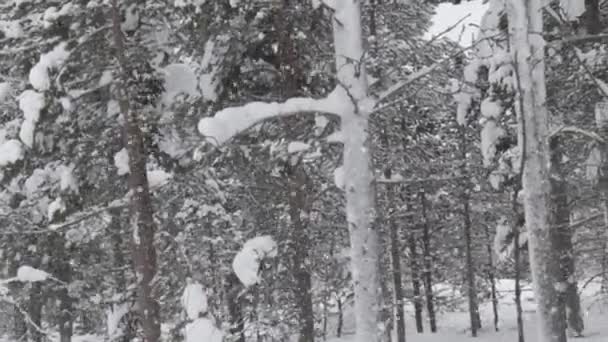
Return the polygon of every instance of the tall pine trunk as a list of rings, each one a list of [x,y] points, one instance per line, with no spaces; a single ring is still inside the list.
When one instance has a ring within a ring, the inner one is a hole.
[[[515,66],[518,93],[517,108],[523,122],[523,143],[522,160],[524,167],[522,186],[524,193],[524,211],[529,240],[530,261],[538,316],[538,342],[566,342],[564,314],[559,309],[559,296],[555,287],[561,280],[559,263],[551,239],[551,228],[550,197],[551,189],[549,167],[548,115],[546,107],[546,99],[543,28],[542,8],[543,4],[541,0],[515,0],[508,2],[509,21],[512,31],[512,46],[514,50]]]
[[[575,270],[574,250],[572,240],[572,230],[569,226],[570,222],[570,207],[568,199],[568,190],[567,183],[562,165],[562,145],[560,137],[554,137],[550,140],[551,162],[551,199],[552,203],[551,210],[552,224],[555,228],[553,232],[553,242],[559,254],[559,259],[561,271],[560,304],[565,311],[568,328],[575,336],[581,336],[584,328],[584,323],[582,317],[580,299],[578,293]]]
[[[395,199],[393,185],[389,184],[387,187],[389,203],[389,213],[390,245],[393,280],[395,311],[395,321],[397,342],[405,342],[405,323],[404,300],[400,252],[401,254],[400,238],[398,230],[398,225],[395,218],[395,209],[393,204]]]
[[[477,337],[477,332],[481,327],[481,321],[479,313],[477,293],[476,285],[475,266],[473,262],[472,249],[472,239],[469,194],[470,190],[469,181],[465,176],[461,198],[463,206],[463,213],[465,245],[465,250],[467,291],[471,332],[472,337]],[[466,128],[461,125],[461,171],[464,176],[468,175],[468,171],[466,162],[467,156],[467,151]]]
[[[413,295],[415,316],[416,329],[418,333],[422,333],[424,331],[422,314],[423,308],[423,300],[420,281],[420,266],[417,248],[417,242],[415,234],[413,230],[408,232],[408,244],[410,255],[411,281],[412,280]]]
[[[380,290],[379,257],[379,245],[378,234],[373,225],[375,218],[375,200],[369,131],[369,118],[372,108],[368,92],[367,76],[364,66],[359,62],[364,55],[361,20],[360,0],[349,0],[334,2],[333,29],[337,76],[338,82],[348,91],[346,95],[352,101],[342,113],[341,129],[344,134],[344,170],[346,205],[346,216],[349,229],[355,301],[356,342],[371,342],[383,340],[382,301]]]
[[[124,38],[121,28],[120,11],[117,0],[112,0],[112,9],[111,13],[115,48],[121,72],[121,83],[119,87],[120,109],[124,119],[127,142],[126,148],[129,159],[130,219],[129,225],[132,232],[131,249],[137,282],[136,310],[143,333],[146,342],[157,342],[160,337],[160,308],[153,292],[153,282],[157,269],[157,257],[154,242],[154,238],[156,229],[153,216],[152,200],[150,195],[146,164],[147,160],[147,154],[145,149],[143,133],[140,127],[140,115],[141,105],[129,98],[129,91],[138,91],[138,89],[127,89],[127,85],[135,75],[134,71],[130,69]],[[139,61],[130,61],[136,63]]]
[[[600,151],[600,163],[598,171],[597,189],[600,195],[601,206],[604,216],[604,232],[603,237],[601,266],[602,272],[602,291],[608,291],[608,206],[608,143],[604,142],[599,145]],[[608,137],[608,102],[600,102],[596,104],[595,115],[596,125],[600,136],[605,138]]]
[[[490,233],[489,226],[484,224],[484,229],[486,241],[486,248],[488,256],[487,266],[487,276],[490,283],[491,289],[491,298],[493,314],[493,322],[495,331],[499,331],[499,325],[498,302],[496,284],[495,270],[493,258],[492,241]]]
[[[422,209],[423,225],[422,247],[423,251],[423,278],[428,318],[431,332],[437,332],[436,321],[436,315],[434,305],[434,296],[432,286],[433,285],[432,278],[432,262],[430,238],[430,229],[428,221],[426,197],[423,189],[419,194]]]
[[[292,238],[292,242],[293,260],[292,264],[295,281],[295,291],[296,303],[299,315],[299,342],[313,342],[315,337],[314,330],[314,315],[312,297],[312,293],[311,274],[307,267],[308,251],[310,247],[308,229],[308,223],[304,221],[309,216],[310,212],[307,193],[308,186],[307,177],[302,165],[295,165],[290,167],[289,212],[293,231]]]

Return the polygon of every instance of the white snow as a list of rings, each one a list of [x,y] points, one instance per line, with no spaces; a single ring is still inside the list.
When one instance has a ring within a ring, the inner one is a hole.
[[[189,5],[199,6],[205,4],[206,0],[175,0],[174,2],[174,6],[180,8]]]
[[[345,174],[343,165],[334,170],[334,175],[333,173],[334,178],[334,182],[337,187],[341,189],[345,189]]]
[[[581,0],[560,0],[560,6],[565,15],[568,20],[572,21],[576,21],[585,11],[585,1]]]
[[[108,85],[108,84],[112,83],[113,79],[113,76],[112,71],[108,70],[104,70],[98,82],[98,85],[101,87]]]
[[[0,31],[2,31],[3,32],[5,37],[11,39],[16,39],[20,38],[24,36],[24,32],[18,20],[12,21],[4,21],[0,20]]]
[[[277,245],[271,236],[266,235],[253,238],[247,241],[241,250],[235,256],[232,266],[235,273],[243,285],[247,286],[247,287],[258,283],[260,280],[258,272],[262,259],[269,257],[275,257],[277,253]]]
[[[127,150],[123,147],[120,151],[115,154],[114,159],[114,164],[117,169],[117,172],[119,176],[121,176],[129,173],[130,172],[129,163],[129,158]]]
[[[454,96],[457,103],[457,115],[456,120],[459,125],[466,125],[466,117],[470,109],[472,98],[471,94],[464,91],[458,93]]]
[[[22,282],[37,282],[44,281],[50,277],[50,276],[47,272],[25,265],[18,267],[16,279]]]
[[[45,107],[45,100],[44,95],[33,90],[25,90],[19,97],[19,107],[25,116],[19,134],[21,141],[27,146],[31,148],[33,146],[35,126],[39,119],[41,110]]]
[[[52,221],[55,215],[56,214],[65,212],[66,208],[65,204],[61,198],[62,197],[57,197],[54,201],[49,204],[47,210],[47,217],[48,221]]]
[[[23,150],[22,145],[18,140],[14,139],[9,140],[5,141],[0,145],[0,167],[4,167],[8,165],[12,164],[23,158],[24,154]]]
[[[323,115],[316,115],[315,118],[315,133],[317,136],[321,134],[326,127],[329,122],[329,120]]]
[[[127,303],[123,303],[119,304],[114,304],[109,307],[106,311],[106,324],[108,337],[112,340],[116,337],[121,333],[119,330],[120,321],[129,311],[129,307]]]
[[[478,27],[485,12],[488,6],[487,4],[483,4],[484,0],[474,0],[472,1],[464,1],[457,5],[450,3],[442,3],[436,7],[436,14],[431,18],[432,24],[430,28],[423,37],[426,39],[430,39],[452,26],[456,24],[459,20],[468,15],[468,17],[450,31],[441,36],[469,47],[473,42],[473,37],[477,35],[478,31]]]
[[[78,193],[79,189],[78,182],[74,174],[75,165],[59,165],[55,171],[55,177],[59,179],[59,186],[61,191],[65,191],[69,192]]]
[[[1,103],[7,100],[7,99],[10,95],[11,91],[11,87],[10,83],[6,82],[0,82],[0,103]]]
[[[197,282],[190,282],[185,288],[181,298],[181,303],[189,319],[194,320],[198,318],[201,314],[205,314],[208,309],[207,295],[206,295],[202,285]]]
[[[173,175],[161,169],[154,169],[152,170],[147,170],[147,175],[149,186],[150,188],[154,188],[162,186],[166,184],[173,176]]]
[[[108,117],[112,117],[116,115],[120,114],[120,105],[118,101],[114,100],[111,100],[107,102],[107,108],[106,113]]]
[[[71,112],[73,108],[72,102],[71,101],[69,97],[64,96],[59,99],[61,105],[65,112]]]
[[[217,328],[210,319],[204,318],[199,318],[191,323],[187,324],[186,329],[186,342],[223,342],[223,335],[222,331]]]
[[[305,112],[343,113],[345,101],[343,96],[347,96],[341,88],[337,88],[330,95],[323,99],[301,98],[293,98],[281,103],[274,102],[270,103],[260,102],[252,102],[240,107],[233,107],[224,109],[218,112],[214,117],[201,119],[198,125],[199,132],[209,140],[213,144],[220,145],[233,137],[243,131],[266,119],[281,116],[285,116]],[[346,104],[350,104],[350,100],[346,100]]]
[[[506,248],[509,241],[507,238],[512,232],[511,227],[508,223],[507,219],[502,216],[496,227],[496,231],[493,246],[495,254],[499,254]]]
[[[65,61],[69,57],[69,53],[66,49],[68,43],[62,42],[55,46],[52,50],[45,54],[42,54],[37,64],[33,66],[29,73],[29,81],[36,90],[42,91],[49,90],[51,82],[48,74],[49,70],[59,68]]]
[[[502,109],[501,105],[497,102],[490,99],[491,98],[487,98],[482,101],[480,110],[483,117],[488,118],[498,119],[502,113]]]
[[[496,142],[500,137],[504,136],[505,132],[502,128],[497,125],[494,120],[490,120],[485,123],[481,132],[481,150],[483,158],[483,165],[486,167],[490,166],[494,157],[496,153]]]
[[[124,20],[121,24],[121,28],[125,31],[133,31],[137,29],[139,25],[140,18],[139,11],[137,7],[137,4],[133,3],[125,10]]]
[[[188,65],[180,63],[168,64],[163,70],[165,78],[165,91],[162,96],[162,103],[168,106],[174,101],[176,96],[183,94],[188,95],[192,97],[201,95],[197,89],[198,83],[194,70]]]
[[[291,154],[294,153],[305,151],[311,148],[310,144],[304,142],[298,141],[293,141],[295,142],[290,142],[287,147],[287,152]]]

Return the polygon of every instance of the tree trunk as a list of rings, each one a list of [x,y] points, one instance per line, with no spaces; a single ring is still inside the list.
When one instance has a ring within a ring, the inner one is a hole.
[[[160,337],[160,308],[153,292],[153,280],[156,274],[157,266],[157,257],[154,243],[155,227],[151,197],[149,190],[146,165],[147,155],[144,144],[143,133],[140,128],[140,120],[138,112],[140,106],[129,98],[128,91],[133,89],[127,89],[130,78],[136,76],[129,69],[129,63],[123,35],[120,25],[121,21],[119,6],[117,0],[113,0],[111,14],[112,18],[114,42],[122,74],[120,89],[120,108],[124,119],[130,172],[129,176],[130,202],[130,226],[132,231],[131,248],[137,281],[137,302],[136,309],[146,342],[157,342]]]
[[[495,331],[499,331],[498,301],[496,287],[495,269],[493,264],[493,260],[492,241],[488,224],[484,225],[484,229],[486,241],[486,248],[488,256],[487,271],[488,280],[491,286],[491,297],[493,313],[493,320]]]
[[[414,304],[415,313],[416,329],[418,333],[423,333],[424,330],[423,325],[422,310],[423,312],[423,301],[421,289],[420,278],[420,267],[418,257],[416,237],[414,232],[411,230],[408,234],[408,243],[410,254],[410,262]]]
[[[574,250],[572,240],[572,231],[569,226],[570,222],[570,208],[568,200],[568,188],[561,162],[563,155],[561,148],[561,142],[559,137],[554,137],[550,140],[551,162],[551,199],[552,203],[551,210],[552,223],[555,227],[553,235],[553,243],[559,254],[559,259],[562,277],[560,290],[560,297],[561,301],[560,305],[564,306],[568,328],[577,336],[581,336],[584,328],[584,323],[582,317],[580,301],[578,293],[575,271]]]
[[[302,165],[295,165],[290,167],[289,212],[293,231],[292,240],[293,261],[292,264],[295,281],[295,291],[296,303],[299,313],[299,342],[313,342],[315,337],[314,330],[314,315],[312,298],[311,275],[307,266],[308,252],[310,248],[309,238],[307,229],[308,223],[304,221],[309,217],[310,211],[307,194],[308,186],[307,177]]]
[[[379,268],[379,244],[378,235],[373,226],[375,218],[375,198],[373,184],[374,178],[371,162],[369,131],[369,117],[372,109],[368,91],[367,77],[363,64],[358,63],[364,55],[361,20],[360,0],[334,2],[333,24],[337,79],[344,88],[337,89],[348,93],[344,95],[352,101],[341,113],[341,127],[344,134],[344,158],[346,205],[346,215],[349,228],[352,269],[355,297],[355,302],[356,342],[371,342],[383,340],[382,303]]]
[[[29,318],[34,325],[30,324],[28,325],[29,337],[31,341],[36,342],[42,342],[43,338],[43,335],[39,328],[42,327],[42,314],[43,302],[42,285],[38,282],[33,282],[29,290],[29,299],[27,311]]]
[[[602,274],[602,291],[606,292],[608,289],[608,209],[608,143],[603,143],[599,145],[600,151],[600,161],[597,184],[597,188],[601,199],[601,205],[604,215],[604,234],[602,246],[602,258],[601,262]],[[608,102],[600,102],[596,104],[595,113],[596,125],[600,136],[605,138],[608,137]]]
[[[600,0],[585,0],[585,11],[584,15],[582,19],[586,28],[587,34],[598,34],[602,30],[600,18]]]
[[[336,332],[337,337],[339,338],[342,336],[343,324],[343,316],[344,318],[343,311],[343,306],[341,298],[337,298],[338,316],[338,320]]]
[[[432,286],[432,261],[430,239],[430,231],[427,214],[425,193],[424,190],[419,193],[422,208],[423,224],[423,235],[422,239],[423,255],[423,279],[425,290],[426,304],[430,327],[431,332],[435,333],[437,331],[436,322],[436,318],[434,306],[434,298]]]
[[[481,322],[477,300],[478,300],[477,295],[475,271],[472,254],[472,240],[470,211],[469,194],[469,181],[465,176],[465,184],[463,184],[462,196],[463,206],[463,220],[464,226],[466,271],[469,312],[471,329],[471,335],[475,338],[477,335],[477,330],[481,328]],[[463,125],[461,128],[461,158],[462,165],[461,169],[463,176],[468,174],[466,159],[467,158],[466,153],[466,129]]]
[[[559,307],[559,297],[554,285],[561,281],[559,264],[551,239],[550,210],[550,196],[551,190],[549,170],[548,116],[545,102],[546,98],[544,62],[544,42],[540,34],[543,30],[542,0],[515,0],[508,3],[509,22],[512,28],[512,46],[514,50],[518,94],[517,109],[522,121],[523,143],[522,160],[524,167],[522,182],[524,197],[525,220],[528,232],[530,259],[535,296],[538,308],[538,342],[566,342],[564,314],[555,309]]]
[[[398,232],[398,226],[395,218],[395,211],[393,205],[395,198],[392,185],[388,185],[388,196],[390,209],[388,213],[390,217],[389,222],[391,251],[391,255],[395,305],[396,315],[396,322],[395,320],[397,342],[405,342],[405,323],[404,300],[400,254],[401,248],[399,243],[400,239]]]
[[[240,281],[234,272],[231,272],[226,278],[226,298],[230,320],[230,326],[229,330],[231,335],[235,342],[245,342],[245,332],[244,315],[242,310],[241,301],[239,296],[242,286]]]
[[[515,290],[515,297],[514,299],[516,307],[516,316],[518,336],[518,342],[524,342],[524,337],[523,312],[522,308],[521,299],[521,267],[520,246],[519,242],[520,236],[520,227],[515,221],[513,224],[513,240],[514,256]]]

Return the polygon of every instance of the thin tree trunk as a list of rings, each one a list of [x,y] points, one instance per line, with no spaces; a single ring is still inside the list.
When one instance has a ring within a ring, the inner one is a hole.
[[[560,297],[561,301],[560,305],[564,306],[568,328],[575,336],[581,336],[584,328],[584,323],[582,317],[580,301],[578,293],[575,271],[574,251],[572,240],[572,231],[569,226],[570,222],[570,207],[568,201],[568,192],[567,183],[561,163],[562,158],[561,143],[559,136],[550,140],[551,162],[551,178],[552,204],[551,211],[552,223],[556,228],[553,234],[553,243],[559,254],[559,259],[562,277],[560,290]]]
[[[477,332],[481,327],[481,322],[477,300],[477,294],[475,274],[472,253],[472,240],[470,211],[469,194],[469,181],[465,177],[465,184],[463,184],[462,198],[463,204],[463,216],[464,226],[466,271],[468,300],[471,332],[472,337],[477,337]],[[461,128],[461,158],[462,166],[461,168],[463,176],[468,174],[466,160],[466,129],[463,125]]]
[[[523,142],[522,161],[525,165],[522,180],[524,195],[525,221],[527,226],[531,267],[538,312],[538,342],[566,342],[564,314],[559,309],[559,297],[554,285],[560,282],[560,269],[554,248],[551,242],[550,207],[550,196],[551,190],[549,169],[548,116],[546,105],[544,50],[544,40],[539,36],[543,29],[543,2],[539,0],[515,0],[508,2],[509,23],[512,29],[512,46],[514,50],[518,97],[517,102],[517,109],[523,123],[521,127],[524,137]]]
[[[412,284],[413,289],[416,329],[418,333],[423,333],[424,330],[423,325],[422,310],[423,312],[423,301],[421,289],[420,278],[420,267],[418,257],[416,237],[413,231],[409,231],[408,234],[408,243],[410,254],[410,261]]]
[[[338,313],[338,320],[336,334],[339,339],[342,335],[343,325],[343,306],[341,298],[338,297],[337,299]]]
[[[519,239],[520,239],[520,227],[515,221],[513,224],[513,240],[514,256],[515,290],[515,297],[514,299],[516,307],[516,316],[518,336],[518,342],[524,342],[524,336],[523,313],[521,299],[521,263]]]
[[[422,208],[423,224],[423,235],[422,239],[423,255],[423,279],[425,290],[426,304],[430,327],[431,332],[435,333],[437,331],[436,322],[436,316],[434,306],[434,298],[432,286],[432,261],[430,239],[430,230],[428,222],[426,198],[424,190],[419,193],[419,196]]]
[[[399,243],[400,239],[398,232],[398,226],[394,217],[395,211],[393,205],[395,199],[393,185],[388,185],[387,189],[389,202],[389,221],[391,252],[393,283],[396,314],[396,321],[395,321],[397,337],[397,342],[405,342],[405,323],[404,300],[401,265],[400,254],[401,248]]]
[[[229,330],[235,342],[245,342],[245,332],[244,315],[242,309],[242,305],[239,294],[242,289],[242,286],[240,281],[234,272],[231,272],[226,278],[226,291],[228,311],[230,318],[230,326]]]
[[[314,315],[312,299],[312,292],[311,275],[306,265],[306,261],[308,258],[308,251],[310,248],[309,238],[307,229],[308,223],[303,221],[309,214],[307,190],[308,186],[307,177],[302,165],[290,166],[289,212],[293,231],[292,239],[293,261],[293,273],[296,285],[295,290],[296,303],[299,313],[299,342],[314,342]]]
[[[584,15],[582,19],[584,21],[587,33],[591,35],[599,33],[602,30],[600,18],[600,9],[599,0],[584,0],[586,9]]]
[[[491,287],[491,297],[493,313],[493,320],[495,331],[499,331],[499,322],[498,305],[498,301],[496,288],[495,267],[494,269],[493,259],[492,242],[488,224],[483,226],[486,228],[484,228],[486,240],[486,246],[488,257],[487,270],[487,274]]]
[[[604,216],[604,230],[602,246],[601,268],[602,272],[602,291],[604,292],[608,291],[608,143],[603,143],[599,145],[600,151],[600,164],[598,170],[598,180],[597,187],[601,200],[601,205]],[[608,102],[600,102],[596,104],[595,113],[596,124],[598,132],[601,137],[608,137]]]
[[[129,186],[131,199],[130,212],[130,225],[132,232],[131,248],[137,281],[137,302],[136,309],[146,342],[157,342],[160,337],[160,310],[159,305],[153,293],[153,282],[157,268],[157,257],[154,243],[155,227],[151,197],[149,190],[146,165],[147,155],[144,144],[143,133],[140,128],[140,118],[136,107],[141,107],[129,98],[127,84],[133,74],[129,69],[129,63],[123,34],[121,28],[120,12],[117,0],[112,0],[112,19],[114,42],[122,76],[120,88],[120,108],[124,118],[130,169]]]
[[[28,325],[29,337],[31,341],[36,342],[42,342],[43,334],[38,330],[42,325],[42,315],[43,301],[42,286],[40,282],[36,282],[31,284],[31,288],[29,290],[29,299],[27,313],[32,323],[36,325],[34,327],[32,324]]]

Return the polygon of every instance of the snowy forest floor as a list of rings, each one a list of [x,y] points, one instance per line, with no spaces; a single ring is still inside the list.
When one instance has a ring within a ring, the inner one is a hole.
[[[499,332],[494,331],[493,312],[491,301],[480,302],[480,313],[483,327],[476,339],[471,337],[469,326],[469,316],[464,299],[459,301],[459,305],[455,309],[438,313],[437,318],[438,332],[433,334],[429,332],[428,322],[425,317],[425,332],[421,334],[416,333],[413,306],[406,305],[406,332],[408,342],[491,342],[517,342],[517,335],[516,312],[514,300],[514,284],[512,280],[502,279],[497,285],[499,296],[498,310],[499,314]],[[600,295],[600,284],[596,282],[590,282],[581,292],[581,296],[585,325],[584,337],[579,338],[569,337],[569,341],[586,342],[608,342],[608,299]],[[522,302],[525,342],[533,342],[537,340],[534,296],[532,290],[528,284],[523,284],[522,289]],[[345,318],[345,335],[341,338],[333,338],[326,340],[330,342],[353,342],[353,335],[348,333],[354,331],[351,316]],[[454,297],[460,297],[458,293],[454,293]],[[586,283],[582,280],[578,285]]]
[[[497,282],[499,322],[499,332],[494,331],[492,302],[487,300],[480,303],[480,311],[483,327],[476,339],[471,337],[469,328],[469,316],[466,305],[466,298],[460,294],[459,289],[443,284],[436,284],[435,291],[436,298],[452,303],[450,310],[445,310],[446,306],[439,306],[437,316],[438,333],[430,333],[427,317],[423,317],[425,321],[424,333],[420,334],[415,332],[414,309],[412,304],[406,304],[406,320],[407,342],[512,342],[517,341],[516,313],[514,300],[514,281],[509,279],[504,279]],[[584,337],[578,338],[569,337],[569,341],[586,342],[608,342],[608,296],[600,294],[600,282],[589,282],[581,291],[581,296],[585,325]],[[525,334],[525,342],[536,342],[535,306],[534,297],[530,284],[522,284],[522,304]],[[335,337],[336,325],[335,315],[328,321],[328,335],[327,342],[354,342],[354,319],[351,308],[347,305],[345,311],[343,331],[344,335],[340,338]],[[94,335],[73,336],[72,342],[100,342],[105,340],[104,336]],[[50,333],[51,340],[59,341],[57,333]],[[7,338],[0,338],[0,342],[14,342]],[[165,325],[163,330],[167,331],[169,327]],[[581,281],[579,286],[587,282]],[[317,341],[324,341],[321,337]]]

